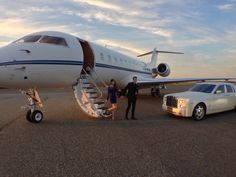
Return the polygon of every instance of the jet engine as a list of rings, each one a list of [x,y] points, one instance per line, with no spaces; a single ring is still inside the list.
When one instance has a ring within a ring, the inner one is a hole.
[[[170,72],[170,68],[168,64],[164,63],[160,63],[157,67],[158,68],[154,68],[153,67],[152,72],[153,77],[157,77],[155,76],[159,75],[163,77],[165,77],[169,76]]]

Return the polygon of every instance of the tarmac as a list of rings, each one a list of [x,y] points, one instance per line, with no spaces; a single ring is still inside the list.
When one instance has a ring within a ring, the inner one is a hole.
[[[16,91],[8,90],[0,90],[0,177],[145,177],[236,177],[236,115],[235,111],[231,111],[223,113],[211,115],[202,121],[195,121],[190,118],[182,118],[170,115],[161,109],[162,99],[158,97],[152,97],[146,92],[141,94],[138,99],[136,113],[137,120],[124,120],[124,114],[127,103],[127,99],[119,99],[117,112],[115,121],[109,120],[98,120],[87,117],[79,108],[71,90],[60,89],[55,91],[52,90],[42,91],[41,94],[44,101],[44,119],[42,123],[38,124],[33,124],[26,121],[25,116],[26,111],[20,106],[27,105],[27,98]],[[186,89],[189,85],[173,85],[161,93],[176,92]]]

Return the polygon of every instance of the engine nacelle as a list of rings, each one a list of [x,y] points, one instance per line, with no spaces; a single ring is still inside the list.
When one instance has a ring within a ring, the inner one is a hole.
[[[170,72],[170,68],[168,64],[164,63],[160,63],[157,67],[158,68],[154,68],[153,67],[152,72],[153,77],[157,77],[155,76],[159,75],[163,77],[165,77],[169,76]]]

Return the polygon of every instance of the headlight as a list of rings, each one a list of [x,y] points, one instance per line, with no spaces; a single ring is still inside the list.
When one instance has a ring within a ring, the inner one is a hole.
[[[184,99],[178,99],[178,104],[180,108],[181,108],[186,106],[188,102],[188,100]]]

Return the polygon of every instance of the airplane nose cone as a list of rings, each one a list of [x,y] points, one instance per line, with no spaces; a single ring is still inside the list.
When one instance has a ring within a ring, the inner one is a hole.
[[[0,49],[0,88],[6,88],[7,84],[5,83],[7,83],[9,79],[8,75],[9,77],[9,70],[6,64],[10,61],[10,59],[7,55],[7,53],[5,49],[4,51],[5,47],[1,48]]]
[[[0,64],[3,64],[5,62],[10,61],[10,56],[12,52],[11,51],[8,47],[1,47],[0,50]]]

